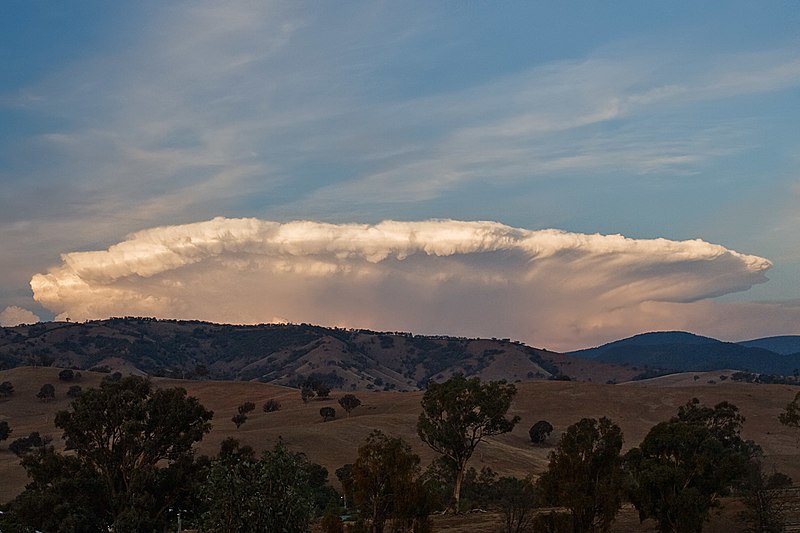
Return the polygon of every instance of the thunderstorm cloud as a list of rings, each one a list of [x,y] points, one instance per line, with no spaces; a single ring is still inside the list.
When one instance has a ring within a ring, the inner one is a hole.
[[[533,230],[510,227],[496,222],[440,220],[409,222],[385,221],[378,224],[332,224],[309,221],[275,222],[256,219],[217,218],[202,222],[137,231],[106,250],[64,253],[61,264],[30,279],[35,299],[61,319],[82,320],[131,315],[238,323],[290,322],[455,335],[510,337],[554,349],[577,347],[648,329],[688,328],[725,315],[750,320],[756,310],[708,299],[748,289],[764,280],[771,261],[698,240],[633,239],[618,235],[580,234],[551,229]]]

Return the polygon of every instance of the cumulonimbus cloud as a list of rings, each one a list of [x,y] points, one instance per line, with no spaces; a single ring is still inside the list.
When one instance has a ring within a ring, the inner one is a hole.
[[[215,218],[209,221],[141,230],[103,251],[64,253],[61,264],[31,279],[35,299],[63,319],[81,320],[126,315],[137,315],[243,323],[260,323],[278,320],[417,332],[511,337],[542,346],[561,348],[584,345],[598,336],[612,336],[628,329],[635,333],[649,320],[665,320],[661,306],[689,305],[713,297],[747,289],[766,280],[765,273],[771,262],[699,240],[632,239],[619,235],[579,234],[550,229],[532,230],[510,227],[496,222],[437,220],[410,222],[385,221],[378,224],[331,224],[307,221],[281,223],[256,219]]]

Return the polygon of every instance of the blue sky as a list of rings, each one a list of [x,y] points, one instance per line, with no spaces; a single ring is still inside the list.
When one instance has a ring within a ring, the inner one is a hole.
[[[795,312],[800,300],[800,128],[800,6],[792,2],[504,2],[349,2],[329,3],[279,2],[7,2],[0,4],[0,226],[0,309],[15,305],[48,319],[66,308],[33,300],[30,278],[60,265],[62,253],[104,250],[139,230],[200,222],[217,217],[248,217],[281,222],[303,219],[340,224],[437,219],[488,220],[531,230],[553,228],[580,234],[620,234],[633,239],[702,240],[772,261],[766,281],[723,292],[712,302],[758,302]]]

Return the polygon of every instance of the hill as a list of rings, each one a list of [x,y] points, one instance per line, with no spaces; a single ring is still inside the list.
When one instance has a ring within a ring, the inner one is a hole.
[[[737,344],[748,347],[762,348],[783,355],[800,354],[800,335],[789,335],[785,336],[779,336],[762,338],[738,342]]]
[[[585,361],[534,348],[506,339],[472,339],[455,337],[414,335],[410,333],[337,329],[304,324],[226,325],[195,321],[158,320],[147,318],[116,318],[82,323],[51,322],[0,329],[0,369],[28,365],[70,367],[81,369],[134,371],[157,377],[259,381],[293,387],[310,377],[324,382],[333,389],[417,391],[430,379],[445,379],[456,372],[488,379],[515,381],[560,378],[565,374],[578,379],[627,380],[635,373],[630,370],[602,363]]]
[[[684,372],[689,371],[710,371],[724,369],[732,369],[759,373],[791,376],[800,366],[800,352],[789,355],[774,352],[759,346],[770,345],[769,339],[762,339],[753,346],[722,341],[685,332],[676,332],[653,332],[638,335],[593,348],[570,352],[568,355],[601,361],[612,364],[633,366],[644,369],[661,369]]]
[[[654,381],[627,385],[608,385],[580,382],[543,381],[520,384],[511,412],[522,419],[512,433],[489,439],[478,448],[469,465],[478,469],[487,465],[502,475],[522,476],[541,473],[546,467],[548,452],[568,426],[583,417],[607,416],[620,425],[624,433],[626,449],[638,444],[653,425],[674,415],[678,407],[694,396],[710,406],[725,399],[737,405],[746,419],[742,435],[763,445],[768,470],[774,467],[800,480],[800,464],[795,431],[779,425],[777,416],[798,390],[791,386],[719,382],[713,385],[704,380],[695,385],[682,385],[672,382],[662,388]],[[323,422],[319,414],[319,407],[329,405],[339,410],[335,392],[331,400],[303,403],[296,389],[253,382],[196,381],[154,378],[154,383],[161,387],[181,386],[215,412],[212,431],[199,446],[199,453],[215,454],[224,438],[233,436],[259,450],[272,446],[280,436],[291,449],[306,453],[310,459],[325,466],[329,472],[355,459],[357,447],[374,427],[403,438],[421,455],[424,466],[435,456],[416,436],[416,425],[422,393],[373,392],[357,394],[363,403],[349,418],[341,415],[333,421]],[[70,384],[58,381],[58,368],[22,367],[0,372],[0,381],[11,381],[17,391],[11,398],[0,403],[0,419],[8,420],[14,432],[12,439],[36,430],[50,436],[61,447],[60,432],[52,425],[55,411],[69,407],[65,392]],[[24,472],[4,441],[0,446],[0,502],[6,502],[22,489],[26,481]],[[281,411],[265,414],[258,408],[238,431],[230,420],[240,403],[251,400],[259,406],[269,398],[280,400]],[[543,418],[556,426],[548,446],[532,446],[527,433],[531,425]],[[56,386],[56,400],[41,403],[34,397],[42,384],[49,382]],[[79,384],[84,387],[97,385],[104,374],[84,372]],[[643,531],[633,517],[621,531]]]

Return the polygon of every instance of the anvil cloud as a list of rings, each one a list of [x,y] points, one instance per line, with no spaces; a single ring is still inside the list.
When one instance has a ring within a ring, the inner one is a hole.
[[[413,222],[384,221],[378,224],[334,224],[306,221],[281,223],[250,218],[217,218],[203,222],[154,228],[136,232],[106,250],[63,254],[61,264],[31,279],[35,299],[62,319],[82,320],[124,315],[138,315],[244,323],[284,321],[433,333],[514,337],[542,347],[569,348],[653,327],[691,327],[691,321],[710,314],[707,299],[747,289],[764,281],[770,261],[699,240],[633,239],[619,235],[579,234],[550,229],[528,230],[485,221],[432,220]],[[711,301],[714,310],[726,307]]]

